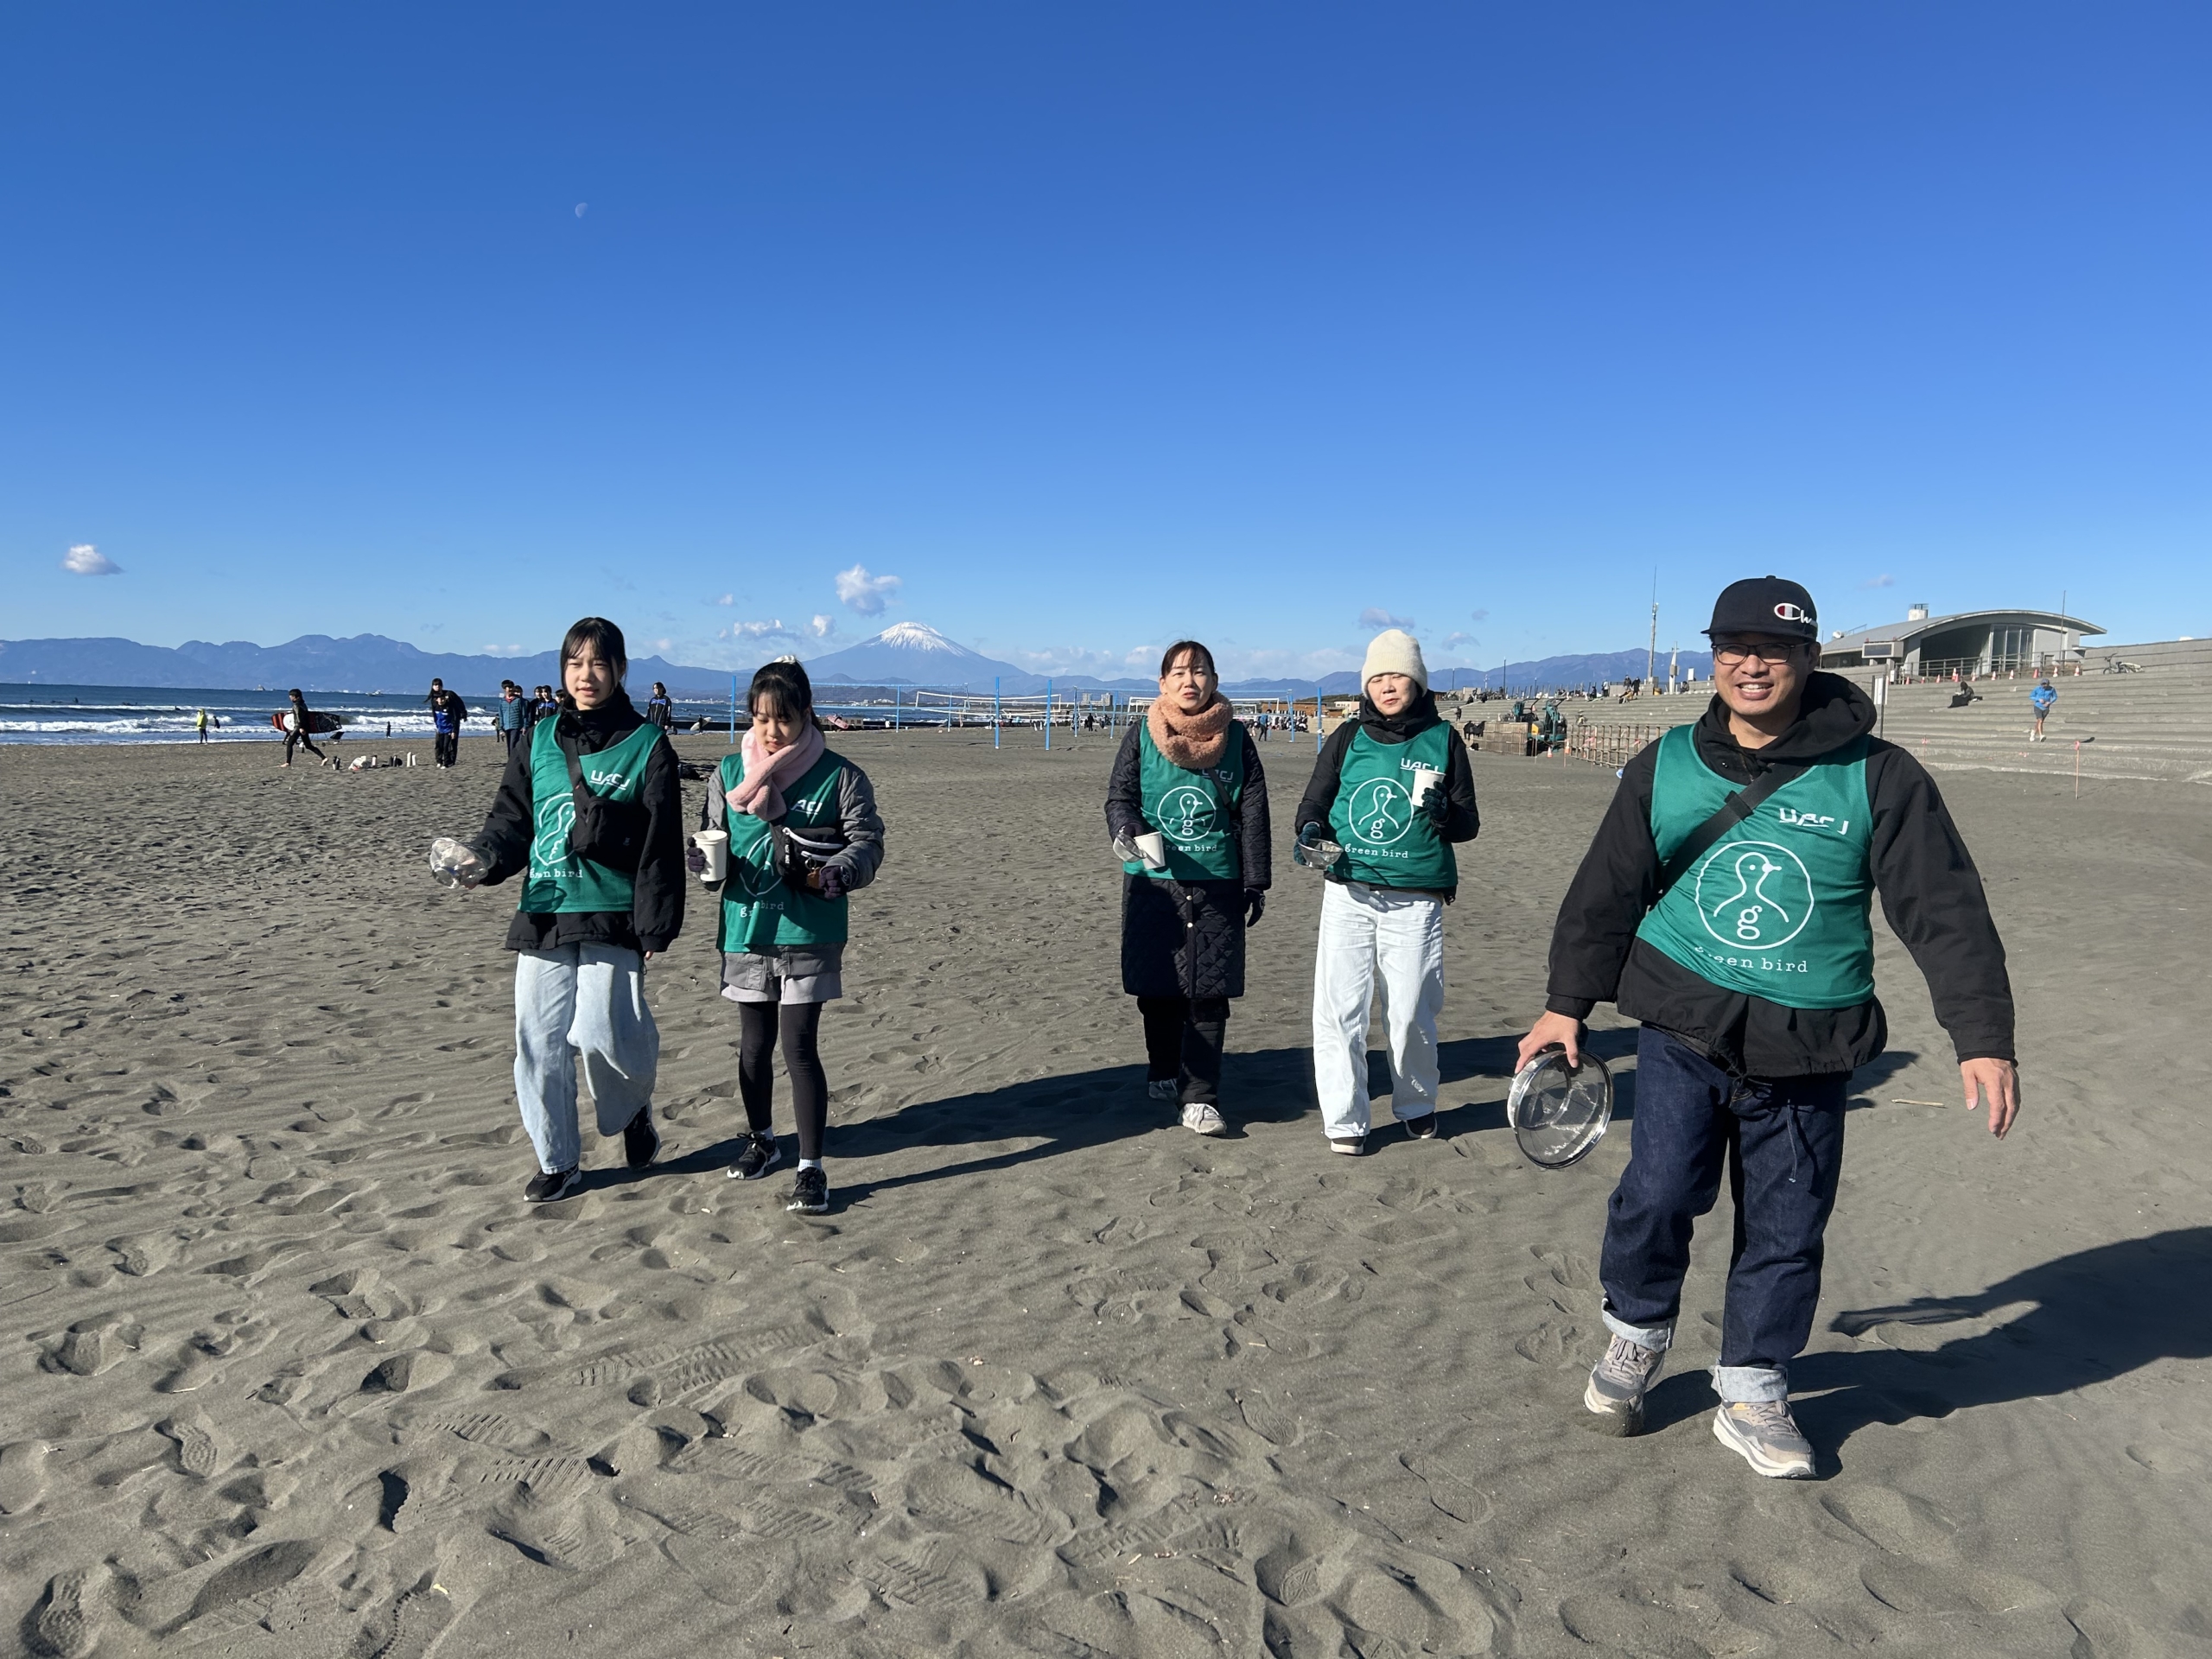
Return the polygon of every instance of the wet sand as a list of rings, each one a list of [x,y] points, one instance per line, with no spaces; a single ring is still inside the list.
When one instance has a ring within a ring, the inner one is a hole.
[[[787,1216],[785,1179],[727,1181],[736,1043],[702,909],[650,985],[663,1036],[664,1166],[639,1177],[586,1127],[588,1192],[540,1210],[520,1199],[531,1164],[511,1098],[509,893],[443,893],[422,864],[432,836],[474,831],[497,779],[494,745],[469,740],[456,772],[278,771],[276,747],[0,749],[8,1016],[0,1031],[0,1647],[75,1656],[761,1655],[1790,1654],[1851,1650],[2094,1656],[2212,1653],[2212,1332],[2207,982],[2199,960],[2212,841],[2194,790],[1979,773],[1942,780],[1983,867],[2015,964],[2029,1109],[2002,1146],[1956,1104],[1956,1072],[1909,960],[1881,934],[1893,1054],[1860,1077],[1816,1338],[1795,1375],[1821,1478],[1766,1483],[1713,1442],[1708,1422],[1728,1202],[1702,1228],[1678,1352],[1643,1440],[1607,1441],[1579,1427],[1580,1377],[1602,1339],[1594,1269],[1606,1194],[1626,1155],[1634,1076],[1620,1068],[1623,1121],[1583,1166],[1545,1173],[1520,1160],[1501,1114],[1513,1041],[1539,1007],[1548,922],[1613,779],[1574,764],[1476,757],[1485,825],[1448,923],[1445,1139],[1421,1145],[1382,1129],[1361,1161],[1327,1155],[1307,1082],[1307,1006],[1318,891],[1286,851],[1311,744],[1271,741],[1280,873],[1230,1034],[1229,1140],[1199,1141],[1143,1096],[1139,1023],[1117,987],[1116,889],[1098,808],[1110,746],[989,750],[988,736],[863,734],[837,741],[876,777],[891,834],[883,879],[856,899],[848,997],[823,1026],[833,1094],[831,1216]]]

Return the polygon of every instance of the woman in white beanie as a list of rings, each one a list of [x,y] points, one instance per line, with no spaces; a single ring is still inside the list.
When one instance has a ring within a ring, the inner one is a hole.
[[[1459,877],[1452,844],[1473,840],[1480,824],[1465,747],[1436,711],[1419,644],[1395,628],[1375,636],[1365,657],[1358,715],[1329,737],[1298,810],[1300,860],[1325,875],[1312,1012],[1316,1088],[1332,1150],[1353,1156],[1363,1152],[1370,1127],[1366,1065],[1370,1002],[1379,983],[1389,1039],[1394,1113],[1413,1138],[1433,1138],[1440,1084],[1436,1026],[1443,999],[1441,916],[1456,894]]]

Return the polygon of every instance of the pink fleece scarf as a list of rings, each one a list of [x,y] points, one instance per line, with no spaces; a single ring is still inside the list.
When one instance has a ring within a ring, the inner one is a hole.
[[[761,746],[755,732],[748,730],[741,741],[743,771],[742,780],[725,795],[730,810],[772,822],[782,819],[787,810],[782,787],[806,773],[823,755],[826,746],[820,730],[810,722],[798,740],[770,755]]]

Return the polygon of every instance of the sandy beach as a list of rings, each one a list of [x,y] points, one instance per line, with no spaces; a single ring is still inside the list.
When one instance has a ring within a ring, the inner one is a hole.
[[[587,1192],[534,1210],[512,1087],[511,891],[443,892],[423,868],[433,836],[475,832],[497,780],[497,744],[472,738],[454,772],[278,770],[276,747],[0,748],[7,1014],[0,1040],[0,1649],[67,1656],[988,1656],[1760,1654],[2212,1655],[2212,1161],[2202,1128],[2212,1000],[2199,958],[2212,841],[2199,789],[1978,772],[1940,778],[1986,877],[2018,993],[2026,1115],[2002,1145],[1958,1105],[1957,1071],[1911,963],[1876,921],[1893,1052],[1860,1077],[1814,1347],[1793,1373],[1820,1479],[1762,1482],[1708,1431],[1728,1199],[1702,1227],[1677,1351],[1642,1440],[1605,1440],[1579,1426],[1580,1379],[1602,1342],[1594,1262],[1634,1109],[1633,1033],[1604,1014],[1594,1043],[1618,1065],[1620,1121],[1585,1165],[1544,1173],[1520,1159],[1501,1109],[1515,1040],[1540,1007],[1550,919],[1614,779],[1578,764],[1475,757],[1484,824],[1447,922],[1444,1138],[1419,1144],[1383,1128],[1359,1161],[1328,1156],[1310,1096],[1307,1015],[1319,886],[1287,855],[1311,741],[1267,744],[1280,872],[1229,1035],[1228,1140],[1200,1141],[1143,1095],[1140,1025],[1117,981],[1117,887],[1098,810],[1111,744],[883,732],[834,740],[875,778],[890,834],[882,879],[855,899],[847,997],[824,1020],[834,1211],[813,1221],[782,1211],[784,1180],[730,1182],[737,1037],[702,905],[649,982],[662,1037],[663,1165],[638,1175],[586,1125]]]

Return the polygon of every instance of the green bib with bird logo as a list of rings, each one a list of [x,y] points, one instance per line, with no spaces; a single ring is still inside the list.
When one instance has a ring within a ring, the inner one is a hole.
[[[569,842],[575,804],[566,757],[556,739],[557,720],[544,720],[537,726],[531,747],[531,772],[534,816],[533,836],[519,909],[528,913],[627,912],[633,907],[633,875],[571,854]],[[617,801],[634,801],[639,795],[650,756],[664,738],[659,728],[642,724],[631,734],[596,753],[578,756],[585,785],[597,796]]]
[[[1873,886],[1869,853],[1872,816],[1866,776],[1867,740],[1863,736],[1812,763],[1803,774],[1780,786],[1682,874],[1643,918],[1637,935],[1669,958],[1714,984],[1789,1007],[1812,1009],[1853,1007],[1873,997],[1873,944],[1869,916]],[[1708,767],[1695,749],[1694,728],[1685,724],[1662,737],[1656,761],[1649,824],[1662,865],[1740,787]]]
[[[1433,819],[1414,805],[1414,770],[1424,767],[1448,779],[1451,746],[1456,740],[1449,727],[1440,721],[1402,743],[1382,743],[1363,727],[1357,730],[1343,757],[1337,793],[1330,812],[1330,828],[1344,853],[1332,872],[1345,880],[1390,889],[1443,892],[1457,887],[1458,877],[1454,852]]]
[[[1156,747],[1147,725],[1139,727],[1141,810],[1146,823],[1166,843],[1167,868],[1153,873],[1140,861],[1124,862],[1127,874],[1151,874],[1155,879],[1184,881],[1236,880],[1242,876],[1241,855],[1234,836],[1234,819],[1243,792],[1243,729],[1240,722],[1231,721],[1221,766],[1192,770],[1176,765]]]

